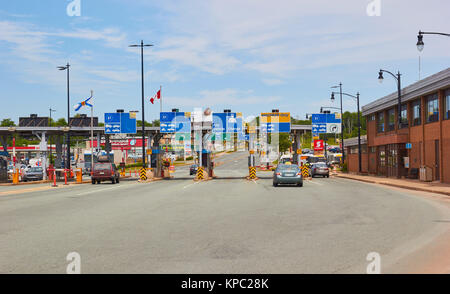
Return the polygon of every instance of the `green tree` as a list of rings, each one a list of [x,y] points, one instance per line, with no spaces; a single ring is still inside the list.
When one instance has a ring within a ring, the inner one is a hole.
[[[7,127],[16,126],[13,120],[12,120],[8,118],[9,119],[4,119],[0,122],[0,126],[3,127]]]
[[[279,151],[282,152],[288,151],[292,144],[289,133],[280,133],[279,136]]]
[[[66,122],[65,118],[61,118],[59,119],[55,122],[55,126],[60,126],[58,127],[63,126],[67,126],[67,120]]]

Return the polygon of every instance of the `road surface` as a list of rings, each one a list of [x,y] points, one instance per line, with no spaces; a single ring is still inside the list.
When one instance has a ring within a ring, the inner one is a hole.
[[[120,184],[82,185],[54,188],[46,188],[41,185],[35,190],[20,192],[24,187],[5,188],[0,187],[0,273],[65,273],[68,262],[65,258],[69,252],[78,252],[81,257],[81,273],[365,273],[368,262],[365,257],[372,251],[381,255],[381,272],[421,272],[428,261],[426,247],[449,236],[450,218],[449,202],[440,201],[404,190],[394,189],[338,178],[316,178],[305,182],[303,187],[272,187],[271,172],[258,172],[263,178],[257,181],[248,181],[241,178],[247,175],[247,154],[237,152],[217,158],[216,163],[221,162],[216,169],[217,180],[194,182],[188,172],[188,167],[177,167],[174,179],[144,183],[123,180]],[[18,193],[1,195],[4,190],[14,193],[15,188]],[[415,262],[415,256],[421,256],[420,262]],[[438,270],[428,264],[428,270]]]

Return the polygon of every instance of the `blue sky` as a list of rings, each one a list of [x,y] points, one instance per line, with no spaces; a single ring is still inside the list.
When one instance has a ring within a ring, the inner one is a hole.
[[[81,0],[81,16],[68,16],[66,10],[69,0],[46,0],[40,1],[16,0],[0,3],[0,118],[11,118],[17,121],[19,116],[28,116],[31,112],[47,117],[50,107],[57,110],[54,117],[66,117],[66,75],[55,67],[71,62],[71,107],[89,94],[90,88],[94,90],[95,113],[103,121],[103,112],[113,112],[117,109],[140,110],[140,50],[127,47],[142,40],[155,46],[145,51],[145,75],[146,97],[153,96],[161,84],[164,110],[176,107],[183,111],[191,111],[195,107],[210,107],[217,112],[227,108],[242,112],[247,116],[277,108],[303,120],[306,113],[318,112],[320,106],[339,106],[330,102],[330,87],[342,81],[345,92],[352,93],[360,92],[362,105],[395,91],[396,87],[394,80],[387,77],[381,86],[376,79],[380,67],[393,71],[400,70],[403,75],[403,86],[418,81],[418,52],[415,45],[418,30],[450,32],[450,20],[442,13],[450,11],[450,2],[439,0],[399,0],[395,1],[381,0],[381,16],[367,16],[366,7],[372,0],[316,1],[216,0],[163,1]],[[450,38],[437,36],[424,36],[425,48],[422,54],[422,78],[449,67],[450,61]],[[159,118],[159,105],[146,102],[146,120]],[[345,99],[344,109],[354,111],[357,105],[351,100]]]

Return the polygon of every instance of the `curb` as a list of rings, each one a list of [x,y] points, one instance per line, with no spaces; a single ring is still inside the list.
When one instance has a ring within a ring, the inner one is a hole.
[[[354,180],[369,183],[377,184],[394,187],[406,189],[410,190],[426,192],[440,194],[448,196],[450,196],[450,192],[438,191],[435,190],[418,187],[413,187],[405,185],[388,183],[382,182],[378,182],[373,180],[361,179],[351,177],[343,175],[334,175],[337,177]]]

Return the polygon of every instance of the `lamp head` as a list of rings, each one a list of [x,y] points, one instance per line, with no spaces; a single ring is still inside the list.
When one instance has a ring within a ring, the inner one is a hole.
[[[416,37],[418,37],[417,48],[419,52],[423,52],[422,51],[424,48],[423,36],[421,32],[419,32],[418,36]]]
[[[382,83],[384,78],[383,77],[383,73],[381,69],[379,72],[379,75],[378,80],[381,84]]]

